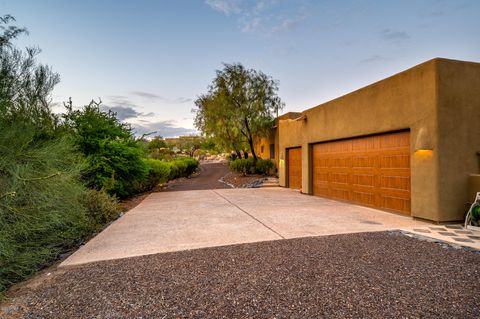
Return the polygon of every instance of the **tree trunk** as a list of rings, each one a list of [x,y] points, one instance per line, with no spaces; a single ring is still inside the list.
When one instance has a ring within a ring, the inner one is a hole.
[[[257,157],[254,149],[253,139],[249,138],[249,140],[248,140],[251,151],[254,161],[255,162],[257,161]]]
[[[248,152],[244,150],[243,149],[243,153],[244,159],[248,159]]]
[[[248,120],[245,116],[244,121],[245,127],[247,131],[247,137],[250,148],[254,161],[255,163],[257,160],[257,156],[255,152],[253,140],[253,138],[248,122]]]

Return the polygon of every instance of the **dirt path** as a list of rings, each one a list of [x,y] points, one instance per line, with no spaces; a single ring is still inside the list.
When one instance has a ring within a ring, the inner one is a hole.
[[[231,188],[218,180],[230,172],[227,163],[211,163],[205,162],[200,164],[199,169],[199,174],[196,176],[171,182],[165,190],[166,191],[178,191],[195,190],[218,189],[226,189]]]

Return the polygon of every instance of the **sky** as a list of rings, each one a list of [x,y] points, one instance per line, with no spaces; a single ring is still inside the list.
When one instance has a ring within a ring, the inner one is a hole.
[[[0,14],[11,14],[17,19],[16,24],[29,29],[29,35],[20,37],[16,43],[19,47],[38,46],[43,50],[38,59],[60,73],[61,81],[52,94],[53,109],[57,112],[65,111],[62,103],[72,96],[73,104],[80,107],[93,99],[102,101],[103,106],[117,112],[119,119],[132,124],[137,134],[154,132],[165,137],[195,134],[192,109],[196,98],[206,92],[215,75],[215,70],[222,69],[222,63],[242,63],[245,67],[260,70],[280,82],[279,95],[285,104],[284,112],[305,110],[436,57],[480,62],[480,0],[183,0],[81,0],[0,0]]]

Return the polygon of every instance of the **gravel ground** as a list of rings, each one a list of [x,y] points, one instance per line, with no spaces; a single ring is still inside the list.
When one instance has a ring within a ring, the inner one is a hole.
[[[228,172],[222,179],[224,183],[231,185],[236,188],[250,188],[252,184],[256,184],[261,185],[265,178],[265,176],[261,175],[247,175],[245,176],[241,174],[233,172]]]
[[[273,318],[480,318],[480,290],[478,283],[480,272],[480,253],[445,247],[440,245],[407,237],[399,233],[383,232],[327,236],[227,246],[153,255],[95,263],[59,271],[41,284],[27,289],[5,309],[11,314],[0,313],[0,317],[26,318]]]

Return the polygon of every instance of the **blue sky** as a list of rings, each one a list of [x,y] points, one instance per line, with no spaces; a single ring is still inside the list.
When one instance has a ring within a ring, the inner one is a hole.
[[[87,104],[92,98],[101,98],[104,105],[117,111],[120,117],[133,124],[138,133],[156,131],[165,137],[193,133],[193,102],[198,95],[204,93],[222,63],[242,62],[246,67],[258,69],[280,81],[280,96],[286,104],[285,111],[300,111],[327,101],[435,57],[442,57],[480,62],[480,0],[260,0],[198,0],[168,1],[138,0],[134,1],[62,0],[0,0],[0,13],[15,15],[18,25],[27,27],[31,33],[17,42],[21,46],[38,45],[42,50],[39,60],[52,66],[61,75],[61,82],[54,91],[55,111],[63,111],[60,102],[72,97],[75,105]]]

